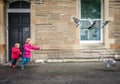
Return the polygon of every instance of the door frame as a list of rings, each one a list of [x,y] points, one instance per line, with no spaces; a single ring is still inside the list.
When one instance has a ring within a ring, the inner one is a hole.
[[[9,9],[9,7],[8,7],[10,3],[7,3],[6,6],[7,6],[6,9],[6,61],[9,62],[9,36],[7,35],[9,35],[8,31],[9,33],[9,29],[8,24],[9,26],[8,21],[8,17],[9,13],[29,13],[30,15],[30,26],[31,24],[31,10],[29,9]]]

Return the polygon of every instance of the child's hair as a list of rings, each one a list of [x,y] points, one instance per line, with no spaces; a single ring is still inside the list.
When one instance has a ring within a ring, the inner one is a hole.
[[[31,38],[27,38],[26,40],[27,44],[30,40],[31,42]]]
[[[15,43],[14,45],[15,47],[19,45],[20,47],[20,44],[19,43]]]

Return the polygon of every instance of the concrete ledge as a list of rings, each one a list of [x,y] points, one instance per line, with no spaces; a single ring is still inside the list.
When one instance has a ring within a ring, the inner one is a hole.
[[[42,63],[42,64],[46,62],[47,63],[70,63],[83,62],[95,62],[102,61],[102,59],[47,59],[49,60],[45,59],[39,59],[41,60],[36,60],[33,62],[38,63]]]

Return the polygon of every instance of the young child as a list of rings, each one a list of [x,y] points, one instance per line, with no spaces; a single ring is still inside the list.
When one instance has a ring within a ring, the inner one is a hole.
[[[31,38],[27,38],[26,41],[26,42],[23,47],[24,47],[23,58],[21,66],[22,69],[24,69],[25,64],[28,62],[30,62],[31,52],[31,51],[35,50],[39,50],[41,48],[39,47],[33,46],[32,43]]]
[[[15,43],[13,48],[12,49],[12,59],[10,65],[11,68],[15,68],[17,60],[18,60],[19,56],[21,53],[20,49],[18,48],[20,48],[20,44],[19,43]]]

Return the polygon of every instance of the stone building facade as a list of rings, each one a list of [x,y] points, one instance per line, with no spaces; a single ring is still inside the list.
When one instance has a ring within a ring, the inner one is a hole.
[[[44,59],[48,60],[50,59],[54,60],[55,59],[67,60],[70,59],[79,60],[83,60],[98,59],[102,57],[106,58],[110,58],[115,56],[115,55],[119,56],[120,52],[120,14],[120,1],[118,0],[90,0],[97,3],[93,4],[88,0],[0,0],[0,53],[0,63],[8,62],[10,57],[10,51],[11,47],[15,42],[19,42],[23,45],[25,41],[25,38],[30,37],[33,39],[33,43],[36,45],[41,46],[42,50],[33,52],[32,57],[33,60]],[[87,18],[91,18],[91,16],[95,16],[95,20],[99,23],[95,26],[99,26],[99,29],[96,29],[93,33],[85,29],[82,29],[82,25],[77,27],[73,20],[72,17],[76,17],[80,19],[82,19],[84,27],[86,27],[88,19]],[[93,15],[91,14],[87,16],[88,11],[85,15],[85,9],[91,11],[88,9],[86,4],[89,4],[89,1],[93,6]],[[110,22],[109,24],[104,27],[106,28],[100,28],[100,26],[103,20],[109,20]],[[97,39],[96,35],[98,30],[99,30],[99,39]],[[98,9],[94,9],[96,5],[94,4],[98,4],[99,3]],[[95,12],[97,11],[101,13],[99,13]],[[95,33],[95,35],[91,34]],[[84,18],[82,17],[88,17]],[[18,40],[13,40],[16,39]]]

